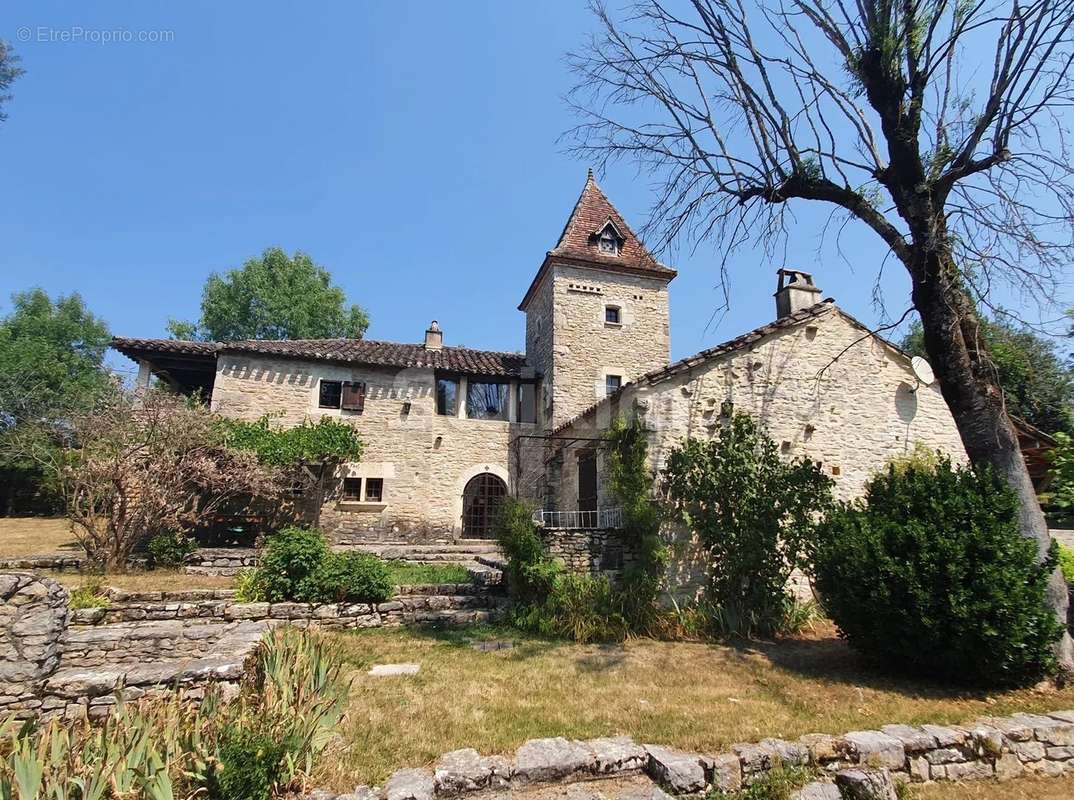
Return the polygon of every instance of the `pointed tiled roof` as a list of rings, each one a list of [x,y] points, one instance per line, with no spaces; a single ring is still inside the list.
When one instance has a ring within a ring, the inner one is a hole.
[[[519,308],[523,310],[544,275],[551,260],[566,260],[601,269],[645,275],[671,280],[678,273],[655,259],[600,188],[590,170],[581,193],[554,248],[549,251],[541,267]],[[610,222],[621,239],[619,253],[613,256],[600,251],[599,235]]]

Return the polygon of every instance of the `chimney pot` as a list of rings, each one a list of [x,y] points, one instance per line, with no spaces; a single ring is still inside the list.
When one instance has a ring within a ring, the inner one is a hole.
[[[443,333],[437,321],[433,320],[425,333],[425,348],[429,350],[440,350],[443,346]]]
[[[777,273],[777,290],[775,294],[777,319],[786,317],[800,310],[812,307],[820,301],[821,290],[815,285],[811,274],[800,270],[780,269]]]

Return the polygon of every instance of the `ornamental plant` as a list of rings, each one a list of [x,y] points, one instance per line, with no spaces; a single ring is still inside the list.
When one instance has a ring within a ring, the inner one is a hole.
[[[1018,498],[989,468],[953,467],[946,457],[934,468],[914,464],[900,471],[892,467],[870,480],[863,499],[837,507],[819,530],[815,558],[816,585],[825,607],[849,644],[886,667],[959,684],[1009,686],[1030,684],[1054,670],[1053,643],[1062,635],[1062,627],[1046,603],[1046,589],[1057,560],[1056,546],[1043,564],[1037,562],[1037,543],[1021,536],[1018,526]]]
[[[709,555],[710,575],[706,600],[722,633],[773,635],[786,629],[795,604],[786,587],[792,571],[808,564],[817,523],[832,503],[832,483],[817,463],[807,459],[781,460],[775,443],[747,413],[735,413],[711,440],[685,439],[669,454],[664,479],[672,513],[697,536]]]

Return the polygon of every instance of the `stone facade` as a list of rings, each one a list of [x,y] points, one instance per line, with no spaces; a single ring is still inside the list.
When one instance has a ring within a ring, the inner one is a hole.
[[[606,376],[618,376],[624,385],[649,371],[668,365],[670,357],[670,330],[667,280],[663,278],[628,275],[565,263],[555,263],[537,288],[533,299],[527,307],[527,353],[533,354],[535,368],[544,376],[543,419],[549,428],[557,427],[606,397]],[[605,321],[607,307],[616,308],[620,321],[616,323]]]
[[[836,494],[845,499],[858,495],[868,479],[892,457],[912,451],[917,441],[948,454],[958,463],[966,458],[957,430],[937,386],[918,386],[907,357],[890,345],[866,333],[860,325],[832,304],[825,304],[786,323],[772,325],[768,333],[709,357],[695,357],[652,378],[628,386],[617,396],[573,420],[555,432],[564,440],[599,437],[616,415],[637,415],[649,431],[649,455],[656,491],[668,454],[684,437],[711,438],[731,412],[746,411],[760,421],[786,457],[804,456],[820,462],[834,481]],[[690,533],[669,524],[663,533],[671,546],[670,585],[686,595],[696,593],[708,568]],[[553,500],[557,508],[577,508],[579,449],[567,443],[555,457],[559,476]],[[598,506],[613,506],[604,477],[603,456],[598,452]]]
[[[452,538],[461,534],[463,490],[470,479],[487,471],[502,479],[513,491],[532,495],[539,472],[539,448],[518,436],[536,432],[537,425],[508,421],[482,420],[436,414],[436,373],[431,369],[405,369],[346,366],[309,361],[230,355],[219,358],[212,399],[213,409],[228,416],[252,420],[272,412],[281,426],[329,415],[352,423],[366,445],[360,462],[341,466],[335,490],[321,511],[321,527],[338,534],[369,534],[369,538]],[[366,399],[362,412],[318,408],[318,387],[321,380],[362,381],[366,386]],[[345,502],[341,495],[344,478],[382,478],[384,491],[381,502]],[[519,381],[510,382],[511,409],[515,410]]]

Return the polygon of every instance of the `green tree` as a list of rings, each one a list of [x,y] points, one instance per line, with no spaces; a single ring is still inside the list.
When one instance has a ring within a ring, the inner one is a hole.
[[[7,91],[17,78],[23,74],[24,70],[17,66],[20,59],[6,41],[0,39],[0,122],[6,120],[7,116],[3,109],[4,104],[11,99],[11,94]]]
[[[111,379],[102,363],[110,341],[110,333],[105,323],[89,311],[79,295],[60,296],[54,301],[42,290],[38,288],[13,295],[13,311],[0,320],[0,483],[5,487],[0,496],[0,512],[11,513],[15,495],[35,492],[40,475],[38,470],[8,448],[13,433],[28,422],[46,417],[58,417],[87,406],[110,385]]]
[[[78,294],[59,297],[54,301],[40,288],[13,295],[13,312],[0,320],[0,415],[7,425],[14,425],[40,414],[66,410],[83,405],[86,399],[109,384],[109,377],[103,367],[103,359],[110,342],[108,326],[89,311]]]
[[[981,317],[980,332],[988,348],[1010,413],[1047,432],[1074,432],[1074,381],[1069,367],[1061,358],[1056,344],[1026,328],[1014,325],[1004,320]],[[916,321],[901,346],[911,354],[926,357],[923,329]]]
[[[268,248],[260,257],[248,259],[240,269],[231,270],[224,275],[213,273],[208,279],[203,290],[200,321],[196,322],[169,320],[168,329],[173,338],[209,341],[231,341],[249,339],[361,338],[368,327],[369,317],[359,305],[347,306],[345,292],[333,283],[329,272],[317,264],[305,253],[297,252],[290,258],[281,248]]]

